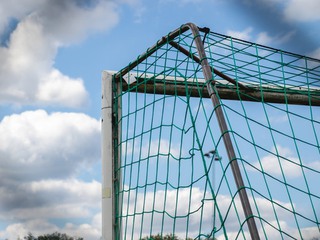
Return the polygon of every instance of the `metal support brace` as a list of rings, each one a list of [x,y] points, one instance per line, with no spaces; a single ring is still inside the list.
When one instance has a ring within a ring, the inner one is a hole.
[[[231,167],[239,194],[242,206],[246,217],[249,230],[252,240],[258,240],[260,239],[251,208],[239,167],[233,146],[225,119],[219,100],[216,95],[217,91],[215,85],[210,84],[213,79],[212,70],[208,62],[198,28],[197,26],[192,23],[187,24],[195,37],[194,39],[199,55],[204,77],[205,77],[207,89],[212,101],[216,114],[221,132],[223,133],[223,139],[228,155]]]
[[[210,70],[223,79],[239,87],[240,89],[247,90],[249,91],[250,89],[246,86],[238,82],[232,78],[228,76],[214,68],[210,66]],[[192,59],[196,62],[201,65],[201,59],[200,59],[194,54],[190,52],[175,42],[174,41],[170,41],[169,44],[184,54]],[[212,81],[214,81],[213,78]]]

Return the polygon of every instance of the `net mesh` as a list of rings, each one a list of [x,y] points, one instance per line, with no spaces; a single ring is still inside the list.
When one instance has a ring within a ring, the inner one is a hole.
[[[195,36],[188,30],[179,32],[174,38],[164,38],[137,59],[137,64],[130,64],[126,71],[119,71],[113,78],[114,108],[114,163],[116,206],[115,226],[117,239],[250,239],[247,223],[249,217],[244,215],[239,196],[242,187],[246,190],[260,239],[318,239],[320,235],[320,149],[319,145],[320,121],[319,107],[320,97],[320,61],[248,42],[207,31],[201,31],[200,34],[208,61],[214,76],[208,84],[215,85],[215,94],[221,103],[214,107],[208,95],[207,85],[195,43]],[[238,162],[244,184],[240,189],[236,186],[230,165],[233,160]],[[237,158],[229,159],[223,140],[224,134],[230,134]],[[221,107],[227,123],[228,131],[221,132],[215,112]],[[185,53],[172,44],[173,41],[190,53]],[[223,76],[231,77],[235,82],[226,81]]]

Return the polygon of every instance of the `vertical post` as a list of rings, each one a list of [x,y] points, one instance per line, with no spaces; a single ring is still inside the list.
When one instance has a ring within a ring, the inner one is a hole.
[[[239,194],[242,206],[245,216],[247,219],[248,228],[251,236],[251,239],[256,240],[260,239],[250,204],[243,181],[238,163],[236,157],[232,142],[229,134],[227,125],[225,119],[219,100],[216,95],[217,91],[215,85],[212,86],[210,82],[213,80],[212,70],[208,62],[203,45],[198,28],[198,27],[191,23],[187,24],[195,37],[195,42],[199,55],[201,62],[203,72],[205,79],[207,83],[207,88],[209,95],[216,110],[215,110],[220,129],[223,134],[223,139],[228,155],[231,167]]]
[[[112,73],[103,70],[102,77],[102,101],[101,112],[102,116],[101,123],[101,128],[102,144],[101,148],[102,168],[102,240],[112,240],[115,238],[114,225],[115,219],[114,204],[113,179],[113,158],[112,119],[112,113],[113,115],[112,107],[113,103],[112,94]]]

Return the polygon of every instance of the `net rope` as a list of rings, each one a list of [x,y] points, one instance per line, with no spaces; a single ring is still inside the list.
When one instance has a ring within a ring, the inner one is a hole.
[[[116,207],[115,223],[116,239],[250,239],[247,224],[248,218],[244,214],[230,165],[233,160],[238,162],[253,215],[261,239],[320,239],[320,147],[319,143],[320,123],[320,61],[280,50],[233,38],[209,31],[201,32],[206,55],[214,76],[210,83],[213,87],[221,105],[214,107],[208,95],[201,64],[197,62],[198,53],[194,43],[195,37],[190,31],[184,31],[172,39],[168,38],[164,44],[157,44],[145,58],[124,74],[122,69],[113,79],[114,119],[114,163]],[[223,140],[223,134],[230,134],[237,158],[229,160]],[[228,132],[221,132],[215,112],[218,107],[222,109],[227,122]],[[192,54],[188,56],[172,45],[172,40]],[[235,80],[235,84],[225,80],[213,69]]]

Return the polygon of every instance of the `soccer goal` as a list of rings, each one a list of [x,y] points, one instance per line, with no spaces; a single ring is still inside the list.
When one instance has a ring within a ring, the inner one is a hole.
[[[163,37],[143,54],[118,72],[103,71],[102,80],[102,239],[320,239],[320,60],[294,54],[212,32],[207,28],[200,28],[189,22]]]

